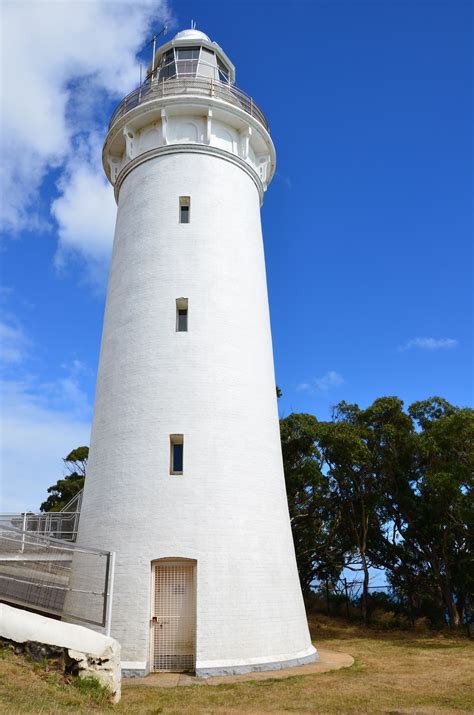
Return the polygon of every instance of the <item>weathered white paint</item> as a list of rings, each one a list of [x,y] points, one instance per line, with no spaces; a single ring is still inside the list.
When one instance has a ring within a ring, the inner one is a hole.
[[[274,148],[264,127],[233,106],[205,109],[211,141],[206,145],[206,126],[196,122],[197,103],[180,96],[179,115],[171,97],[160,101],[159,111],[138,107],[112,127],[104,148],[104,163],[117,190],[118,212],[103,332],[90,454],[78,542],[116,551],[112,635],[120,641],[126,664],[149,662],[151,561],[165,557],[197,560],[197,673],[277,667],[283,661],[294,663],[314,659],[298,578],[288,512],[282,464],[259,201],[274,169]],[[169,474],[170,434],[184,434],[184,475]],[[176,332],[176,298],[188,298],[189,332]],[[178,224],[179,196],[191,196],[191,224]],[[120,149],[118,180],[109,172]]]
[[[18,643],[34,642],[63,648],[67,649],[69,656],[79,664],[79,677],[85,677],[93,675],[109,688],[113,696],[114,702],[118,702],[120,698],[121,671],[120,664],[120,645],[115,639],[101,634],[79,625],[67,623],[9,606],[4,604],[0,604],[0,637]]]

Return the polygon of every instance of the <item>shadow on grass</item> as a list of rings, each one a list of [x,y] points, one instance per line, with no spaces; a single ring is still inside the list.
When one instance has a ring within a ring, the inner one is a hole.
[[[428,650],[468,650],[473,642],[466,639],[464,641],[448,642],[438,641],[434,642],[429,640],[407,640],[403,642],[404,647],[413,649]]]

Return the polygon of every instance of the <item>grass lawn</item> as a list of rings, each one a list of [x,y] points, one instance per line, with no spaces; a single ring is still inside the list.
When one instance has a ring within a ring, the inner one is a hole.
[[[122,702],[117,706],[100,704],[96,693],[68,685],[60,676],[7,651],[3,652],[0,662],[0,712],[15,715],[19,713],[51,714],[67,712],[76,713],[181,714],[274,713],[385,713],[393,715],[411,713],[419,715],[431,713],[474,713],[474,644],[461,636],[371,630],[316,614],[309,620],[315,645],[348,653],[355,657],[355,663],[351,668],[329,673],[295,677],[284,680],[270,680],[214,686],[195,685],[190,687],[162,688],[124,685]]]

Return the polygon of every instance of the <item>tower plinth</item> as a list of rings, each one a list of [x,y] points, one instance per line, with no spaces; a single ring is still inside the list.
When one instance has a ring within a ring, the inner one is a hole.
[[[88,469],[79,528],[78,545],[101,547],[116,553],[111,635],[121,642],[124,674],[164,670],[192,670],[201,675],[282,668],[314,660],[298,577],[288,511],[282,463],[260,213],[262,198],[275,170],[275,152],[265,117],[254,101],[234,85],[235,69],[221,48],[198,30],[186,30],[156,51],[146,82],[122,101],[112,117],[103,152],[104,169],[115,190],[118,209],[103,331]]]

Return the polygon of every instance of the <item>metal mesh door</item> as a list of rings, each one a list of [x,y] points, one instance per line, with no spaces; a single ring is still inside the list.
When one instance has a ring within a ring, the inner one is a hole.
[[[185,671],[194,670],[195,664],[195,566],[193,562],[183,561],[158,562],[154,563],[154,592],[153,596],[151,628],[152,655],[153,669],[157,671]]]

